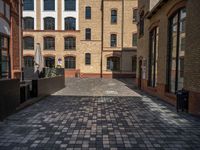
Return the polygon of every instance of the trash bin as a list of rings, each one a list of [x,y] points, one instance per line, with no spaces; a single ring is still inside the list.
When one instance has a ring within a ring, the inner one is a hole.
[[[177,106],[177,111],[178,113],[180,109],[183,113],[184,109],[187,113],[188,109],[188,104],[189,92],[183,89],[182,90],[178,90],[176,93],[177,99],[177,103],[176,108]]]

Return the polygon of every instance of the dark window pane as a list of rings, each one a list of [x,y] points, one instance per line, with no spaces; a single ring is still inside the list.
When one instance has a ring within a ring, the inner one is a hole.
[[[29,50],[34,50],[34,38],[32,37],[24,37],[23,39],[23,43],[24,49]]]
[[[132,37],[132,46],[137,46],[137,33],[134,33]]]
[[[44,40],[44,49],[47,50],[55,50],[55,38],[53,37],[45,37]]]
[[[133,9],[133,22],[137,22],[138,20],[138,9]]]
[[[140,36],[144,35],[144,10],[140,15],[139,28],[139,34]]]
[[[55,57],[45,57],[44,59],[45,63],[45,67],[54,68],[55,68]]]
[[[44,10],[55,10],[55,0],[44,0]]]
[[[33,30],[34,28],[34,18],[28,17],[26,17],[23,19],[24,23],[24,29],[27,30]]]
[[[85,56],[85,63],[86,65],[90,65],[91,63],[91,54],[90,53],[86,53]]]
[[[117,10],[111,10],[111,23],[113,24],[117,23]]]
[[[87,40],[91,40],[91,29],[89,28],[88,27],[85,31],[85,39]]]
[[[76,19],[72,17],[67,17],[69,18],[65,18],[65,30],[76,30]]]
[[[55,30],[55,19],[51,17],[48,17],[44,18],[44,30]]]
[[[107,69],[113,71],[120,71],[120,58],[118,57],[110,57],[108,58],[107,59]]]
[[[24,67],[27,68],[33,68],[34,66],[34,57],[30,56],[25,56],[24,59]]]
[[[66,37],[65,40],[65,49],[68,50],[72,50],[76,49],[76,38],[74,37]]]
[[[65,10],[68,11],[75,11],[76,9],[76,0],[65,0]]]
[[[91,6],[90,8],[89,6],[85,8],[85,12],[86,10],[85,15],[86,20],[87,19],[91,19]]]
[[[117,47],[117,35],[115,34],[111,34],[111,47]]]
[[[65,68],[68,69],[76,69],[76,58],[72,56],[67,56],[69,57],[65,57]]]
[[[24,3],[23,8],[25,10],[34,10],[34,0],[24,0],[23,3]]]

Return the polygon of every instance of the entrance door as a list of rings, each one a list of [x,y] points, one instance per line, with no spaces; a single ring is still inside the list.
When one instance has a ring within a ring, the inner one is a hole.
[[[142,60],[140,60],[139,63],[139,73],[138,82],[138,86],[141,90],[142,78]]]

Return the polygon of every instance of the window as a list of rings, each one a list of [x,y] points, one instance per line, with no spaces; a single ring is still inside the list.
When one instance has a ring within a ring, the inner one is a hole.
[[[158,27],[155,27],[150,33],[150,44],[149,59],[149,80],[148,85],[152,87],[156,87],[157,85],[157,68],[158,64],[157,66],[158,56],[158,41],[159,35],[158,37],[159,31]]]
[[[112,24],[116,24],[117,22],[117,10],[111,10],[111,22]]]
[[[87,6],[85,9],[85,19],[91,19],[91,7]]]
[[[26,17],[23,19],[24,23],[24,29],[27,30],[34,30],[34,18],[30,17]]]
[[[90,53],[86,53],[85,56],[85,65],[91,65],[91,54]]]
[[[184,64],[185,48],[185,44],[183,44],[185,36],[186,36],[185,30],[186,12],[186,8],[181,8],[183,9],[178,10],[174,15],[170,17],[169,22],[169,43],[168,41],[169,47],[168,45],[169,49],[168,57],[169,55],[168,62],[168,69],[167,73],[168,87],[168,91],[174,93],[178,90],[182,89],[183,88],[184,78]]]
[[[50,11],[55,10],[55,0],[44,0],[44,10],[46,11]]]
[[[90,28],[86,28],[85,31],[85,39],[87,40],[91,40],[91,29]]]
[[[65,18],[65,30],[76,30],[76,19],[72,17],[69,17]]]
[[[47,50],[55,50],[55,38],[53,37],[44,37],[44,49]]]
[[[44,30],[55,30],[55,19],[51,17],[48,17],[44,18]]]
[[[76,69],[76,58],[72,56],[69,56],[65,57],[65,69]]]
[[[34,66],[34,57],[30,56],[25,56],[24,59],[24,67],[27,68],[33,68]]]
[[[23,6],[24,10],[34,10],[34,0],[23,0]]]
[[[144,11],[142,11],[142,13],[140,15],[139,28],[139,35],[142,36],[144,35]]]
[[[118,57],[108,57],[107,60],[107,69],[113,71],[120,71],[120,58]]]
[[[138,9],[133,9],[133,22],[137,22],[138,20]]]
[[[53,57],[45,57],[44,59],[45,63],[45,67],[54,68],[55,68],[55,57],[51,56]]]
[[[0,34],[0,79],[7,78],[9,78],[10,74],[10,67],[9,52],[9,38],[8,38],[5,36]]]
[[[34,38],[32,37],[24,37],[23,40],[23,45],[25,50],[34,50]]]
[[[110,43],[111,45],[109,46],[113,47],[117,47],[117,35],[115,34],[111,34],[111,38],[110,41],[111,39]]]
[[[137,33],[134,33],[132,36],[132,45],[133,47],[137,46]]]
[[[75,11],[76,9],[76,0],[65,0],[65,10],[68,11]]]
[[[75,50],[76,48],[76,38],[74,37],[66,37],[65,40],[65,50]]]

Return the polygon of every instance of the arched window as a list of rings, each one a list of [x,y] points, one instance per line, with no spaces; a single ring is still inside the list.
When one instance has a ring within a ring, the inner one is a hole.
[[[72,17],[69,17],[65,18],[65,30],[76,30],[76,19]]]
[[[50,56],[48,57],[44,57],[44,59],[45,67],[54,68],[55,66],[55,57],[54,56]]]
[[[112,24],[116,24],[117,22],[117,10],[113,9],[111,11],[111,22]]]
[[[111,57],[108,57],[107,60],[107,69],[113,71],[120,71],[120,58],[118,57],[113,57],[115,56]]]
[[[33,68],[34,66],[34,57],[32,56],[24,56],[24,67],[27,68]]]
[[[76,0],[65,0],[65,10],[68,11],[75,11],[76,9]]]
[[[44,50],[55,50],[55,38],[53,37],[44,37]]]
[[[85,19],[91,19],[91,7],[89,6],[88,5],[85,9]]]
[[[117,47],[117,34],[111,34],[111,38],[110,41],[111,39],[110,43],[111,45],[109,46],[113,47]]]
[[[76,48],[76,38],[74,37],[66,37],[65,40],[65,50],[75,50]]]
[[[44,30],[55,30],[55,18],[51,17],[48,17],[44,18]]]
[[[90,53],[86,53],[85,56],[85,65],[91,65],[91,54]]]
[[[34,30],[34,18],[30,17],[24,17],[23,19],[24,25],[24,29],[27,30]]]
[[[168,73],[167,77],[168,81],[168,91],[172,93],[174,93],[178,90],[180,90],[183,88],[184,82],[184,68],[185,48],[185,41],[183,40],[186,36],[185,26],[186,24],[186,14],[187,16],[186,8],[182,8],[178,10],[169,18],[169,34],[168,32],[169,37],[168,48],[169,46],[168,52],[168,56],[169,56],[167,60],[168,60],[167,65],[168,63]]]
[[[66,57],[65,58],[65,68],[68,69],[76,69],[76,58],[73,56],[68,56]]]
[[[23,0],[23,9],[26,10],[34,10],[34,0]]]
[[[55,0],[44,0],[44,10],[46,11],[50,11],[55,10]]]
[[[34,38],[32,37],[26,36],[28,37],[24,37],[23,40],[23,46],[25,50],[34,50]]]
[[[91,40],[91,29],[90,28],[86,28],[85,31],[85,40]]]

